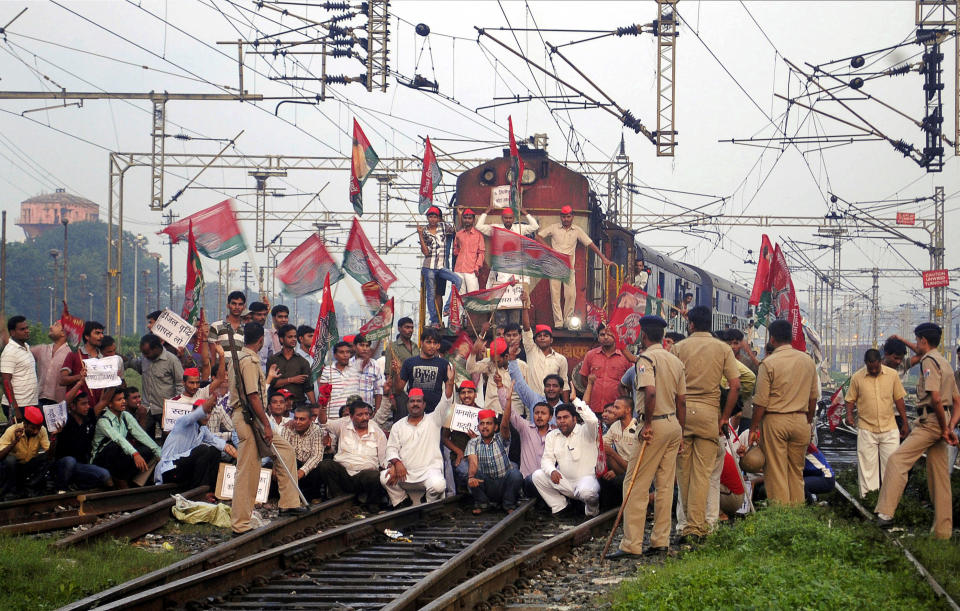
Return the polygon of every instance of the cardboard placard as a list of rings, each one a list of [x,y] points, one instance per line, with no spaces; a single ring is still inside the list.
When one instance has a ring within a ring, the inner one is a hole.
[[[150,331],[175,348],[184,348],[196,332],[196,328],[190,324],[168,308],[163,310]]]
[[[176,422],[183,416],[190,413],[194,409],[192,403],[181,402],[168,399],[164,401],[162,427],[163,432],[168,432],[172,431]]]
[[[516,276],[516,274],[496,272],[496,277],[493,285],[497,285],[510,282],[512,279],[516,279],[517,283],[507,287],[500,301],[497,309],[518,309],[522,308],[522,294],[524,286],[523,283],[527,281],[526,276]]]
[[[504,185],[491,188],[491,198],[490,203],[492,207],[499,208],[506,208],[510,207],[510,185]]]
[[[221,500],[228,500],[232,499],[234,490],[237,467],[231,464],[220,463],[216,486],[215,496]],[[265,503],[267,500],[270,486],[272,471],[261,467],[255,503]]]
[[[447,427],[452,431],[457,431],[466,433],[472,430],[475,433],[479,435],[478,422],[478,414],[482,408],[473,407],[461,404],[455,404],[453,408],[448,415]]]
[[[118,386],[123,382],[118,374],[122,371],[122,359],[118,356],[98,358],[89,358],[82,361],[86,368],[86,373],[85,382],[88,388],[92,390]]]
[[[49,434],[55,434],[61,431],[65,424],[68,416],[67,406],[65,400],[59,403],[42,406],[46,428]]]

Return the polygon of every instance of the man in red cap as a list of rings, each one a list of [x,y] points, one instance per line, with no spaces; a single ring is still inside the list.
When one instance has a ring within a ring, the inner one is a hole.
[[[446,267],[446,242],[447,236],[453,236],[455,232],[451,225],[440,222],[441,214],[440,209],[432,205],[426,212],[428,225],[424,227],[417,223],[417,230],[420,241],[421,251],[424,257],[422,268],[422,276],[425,288],[427,306],[431,326],[439,327],[438,306],[436,302],[438,281],[448,281],[454,284],[459,291],[462,285],[461,279]],[[450,303],[449,298],[443,312],[449,312]],[[442,291],[440,297],[442,302]]]
[[[461,228],[455,235],[453,250],[453,254],[455,258],[454,271],[463,281],[463,292],[471,292],[479,289],[477,273],[484,264],[485,256],[485,250],[484,237],[475,226],[475,212],[468,207],[461,211]]]
[[[531,305],[528,294],[524,291],[522,298],[524,306],[522,313],[522,341],[530,376],[528,382],[531,390],[539,394],[544,394],[543,379],[549,375],[557,375],[563,380],[569,379],[568,372],[568,362],[566,357],[552,349],[553,337],[553,330],[549,325],[539,324],[531,330],[530,311]]]
[[[443,461],[440,449],[440,431],[452,403],[454,374],[452,365],[448,365],[442,396],[434,411],[426,415],[423,389],[412,387],[408,392],[408,415],[394,424],[387,444],[385,457],[388,467],[380,473],[380,481],[388,493],[391,505],[396,509],[409,496],[410,502],[418,505],[423,495],[429,503],[443,498],[446,488],[443,472]]]
[[[23,413],[23,421],[8,427],[0,438],[0,494],[4,495],[4,500],[10,500],[22,492],[25,483],[38,476],[49,463],[44,454],[49,448],[50,444],[46,429],[42,426],[44,421],[43,413],[37,406],[27,405],[22,407]]]
[[[469,461],[468,486],[474,501],[473,514],[478,515],[499,503],[508,514],[515,509],[523,480],[521,473],[511,465],[509,458],[509,435],[507,440],[499,434],[495,411],[491,409],[482,409],[478,415],[478,428],[481,436],[472,438],[468,443],[465,454]]]
[[[481,337],[475,342],[473,350],[467,360],[467,371],[471,376],[481,374],[486,376],[487,381],[484,391],[484,408],[491,409],[500,414],[501,409],[497,394],[497,387],[495,376],[499,375],[503,385],[511,386],[512,377],[509,368],[507,342],[502,338],[497,338],[490,344],[490,356],[485,359],[486,345]],[[523,378],[527,380],[529,372],[526,363],[521,360],[516,360],[517,366]],[[513,397],[514,405],[519,407],[524,405],[515,391]]]
[[[568,280],[562,284],[560,280],[550,279],[550,288],[552,304],[552,310],[555,327],[564,327],[569,321],[573,314],[576,301],[576,268],[575,263],[577,246],[580,244],[591,249],[605,266],[610,266],[614,263],[605,257],[583,229],[573,224],[574,216],[571,206],[566,205],[561,208],[560,223],[552,224],[540,230],[538,236],[542,242],[549,238],[553,249],[570,257],[572,271]],[[564,297],[563,308],[561,313],[561,283],[564,291]]]

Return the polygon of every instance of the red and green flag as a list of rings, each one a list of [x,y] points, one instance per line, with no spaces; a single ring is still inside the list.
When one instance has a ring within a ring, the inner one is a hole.
[[[196,239],[196,248],[204,255],[213,259],[224,260],[243,253],[247,248],[234,212],[232,200],[228,199],[215,205],[169,225],[160,232],[169,236],[172,243],[176,244],[182,239],[187,238],[191,225]]]
[[[489,313],[495,311],[499,306],[500,301],[510,287],[516,283],[516,279],[511,279],[511,281],[486,289],[465,293],[459,296],[464,309],[469,312],[480,313]]]
[[[351,171],[349,194],[350,199],[356,214],[363,216],[362,189],[366,180],[379,162],[379,158],[357,122],[354,118],[353,129]]]
[[[181,312],[181,317],[192,325],[197,326],[202,306],[202,298],[204,283],[201,262],[193,230],[192,220],[188,224],[188,247],[186,271],[185,297]]]
[[[358,219],[354,217],[344,253],[343,270],[361,284],[376,281],[385,292],[390,286],[397,278],[383,262],[365,234]]]
[[[332,347],[339,339],[335,310],[331,292],[329,274],[324,279],[323,291],[320,310],[315,330],[314,340],[309,352],[312,357],[310,381],[312,385],[321,375],[327,359],[328,354],[332,353]]]
[[[769,291],[771,298],[772,314],[779,319],[786,319],[791,323],[792,333],[792,346],[797,350],[806,351],[806,343],[798,301],[785,256],[778,244],[774,250],[769,277]]]
[[[770,272],[773,259],[774,249],[767,235],[763,234],[754,285],[748,303],[756,308],[756,327],[765,326],[769,323],[771,305],[771,294],[769,290]]]
[[[511,168],[509,176],[510,180],[510,205],[516,219],[520,219],[521,197],[520,187],[524,168],[524,163],[520,157],[514,134],[512,122],[512,116],[508,116],[509,132],[509,144],[511,160]]]
[[[371,313],[375,314],[388,299],[387,295],[376,281],[374,280],[361,285],[361,292],[365,302]]]
[[[313,234],[286,256],[276,269],[276,277],[284,286],[284,291],[291,296],[300,297],[322,289],[325,278],[329,275],[332,283],[336,283],[342,276],[341,271],[328,251],[323,241],[319,235]]]
[[[569,255],[560,253],[541,243],[508,230],[493,226],[490,243],[491,268],[499,272],[561,280],[566,281],[571,273],[571,263]]]
[[[394,311],[394,301],[391,297],[386,303],[381,306],[374,316],[359,329],[358,335],[362,335],[372,344],[389,338],[393,327]]]
[[[73,346],[79,346],[82,342],[82,337],[85,321],[69,313],[66,302],[64,300],[62,313],[60,320],[61,327],[65,334],[68,342]]]
[[[427,137],[425,148],[419,193],[419,210],[420,214],[424,214],[429,207],[433,205],[433,196],[436,185],[440,184],[442,177],[441,171],[434,153],[432,147],[429,137]]]

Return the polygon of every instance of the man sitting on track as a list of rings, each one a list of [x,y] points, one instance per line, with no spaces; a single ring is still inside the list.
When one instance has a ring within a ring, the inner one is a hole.
[[[362,401],[355,401],[348,406],[349,415],[328,421],[324,411],[320,412],[320,421],[325,424],[326,429],[338,438],[338,449],[333,461],[323,461],[317,466],[318,476],[327,486],[330,497],[345,493],[357,493],[361,501],[366,503],[367,512],[377,511],[384,492],[380,484],[380,467],[386,464],[387,437],[376,423],[371,421],[373,413],[372,406]]]
[[[74,384],[64,397],[68,407],[67,421],[55,438],[53,452],[55,456],[56,483],[59,490],[66,490],[71,485],[79,489],[102,487],[113,487],[113,481],[108,469],[90,464],[90,454],[96,426],[96,416],[91,407],[87,394],[81,390],[85,385],[82,380]],[[101,406],[106,403],[102,399]]]
[[[443,498],[446,487],[443,471],[442,456],[440,449],[440,431],[452,402],[454,373],[452,365],[448,365],[444,387],[435,410],[429,414],[424,413],[426,405],[422,389],[415,387],[408,391],[408,416],[394,424],[386,449],[386,460],[389,465],[380,475],[380,481],[387,491],[391,503],[395,509],[409,496],[410,503],[419,504],[421,496],[425,494],[428,503]]]
[[[599,485],[595,473],[598,455],[597,437],[599,433],[597,417],[587,405],[574,397],[573,402],[559,405],[555,415],[558,429],[549,432],[545,439],[540,469],[533,473],[532,480],[538,493],[550,507],[554,516],[569,507],[569,497],[585,503],[585,512],[588,517],[599,514]]]
[[[94,437],[92,455],[94,464],[108,469],[119,489],[128,487],[130,480],[139,472],[144,472],[149,469],[148,461],[161,455],[161,449],[150,435],[145,432],[130,413],[126,411],[126,401],[124,393],[118,388],[106,390],[104,394],[111,393],[106,410],[98,421]]]
[[[509,513],[515,510],[523,479],[521,473],[511,465],[508,454],[509,444],[509,436],[505,439],[499,434],[495,410],[483,409],[478,414],[479,437],[474,437],[468,442],[465,455],[469,461],[468,486],[474,501],[473,514],[478,515],[499,502],[505,511]]]
[[[298,485],[307,500],[312,500],[321,496],[321,487],[322,477],[318,468],[324,456],[323,433],[319,425],[313,421],[311,407],[307,404],[301,404],[294,410],[293,418],[280,427],[280,434],[293,448],[296,456]],[[325,420],[325,410],[320,417]]]
[[[214,502],[215,498],[213,493],[216,483],[220,461],[220,453],[225,452],[236,459],[237,454],[236,449],[221,438],[213,435],[205,425],[217,400],[217,394],[203,399],[196,399],[192,412],[179,418],[164,443],[155,473],[155,483],[178,483],[182,488],[190,489],[203,485],[209,486],[206,501]]]
[[[14,497],[23,490],[25,483],[41,472],[47,464],[47,460],[43,453],[49,449],[49,438],[43,425],[44,419],[42,411],[37,406],[20,406],[24,421],[8,427],[0,439],[0,491]]]

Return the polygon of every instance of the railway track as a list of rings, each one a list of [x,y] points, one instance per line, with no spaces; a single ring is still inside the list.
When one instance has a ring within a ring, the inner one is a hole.
[[[219,544],[180,561],[65,606],[60,611],[82,611],[111,603],[134,595],[190,576],[279,545],[288,544],[298,539],[315,534],[321,529],[327,529],[355,519],[357,507],[354,503],[355,497],[351,495],[344,495],[311,507],[308,513],[302,516],[278,518],[263,527]]]
[[[551,557],[609,527],[617,512],[611,511],[580,525],[572,519],[556,519],[535,511],[531,500],[509,515],[495,514],[472,515],[461,508],[459,496],[447,500],[385,513],[257,552],[174,581],[106,602],[92,597],[65,609],[143,609],[200,608],[235,609],[335,608],[409,610],[419,609],[445,595],[467,580],[472,590],[479,589],[488,596],[496,586],[480,587],[479,583],[502,583],[523,573],[524,568]],[[458,599],[452,599],[447,608],[458,608]]]
[[[166,499],[178,489],[172,484],[101,492],[74,492],[22,499],[0,503],[0,534],[23,534],[62,529],[95,522],[99,516],[111,513],[141,509],[147,505]]]

